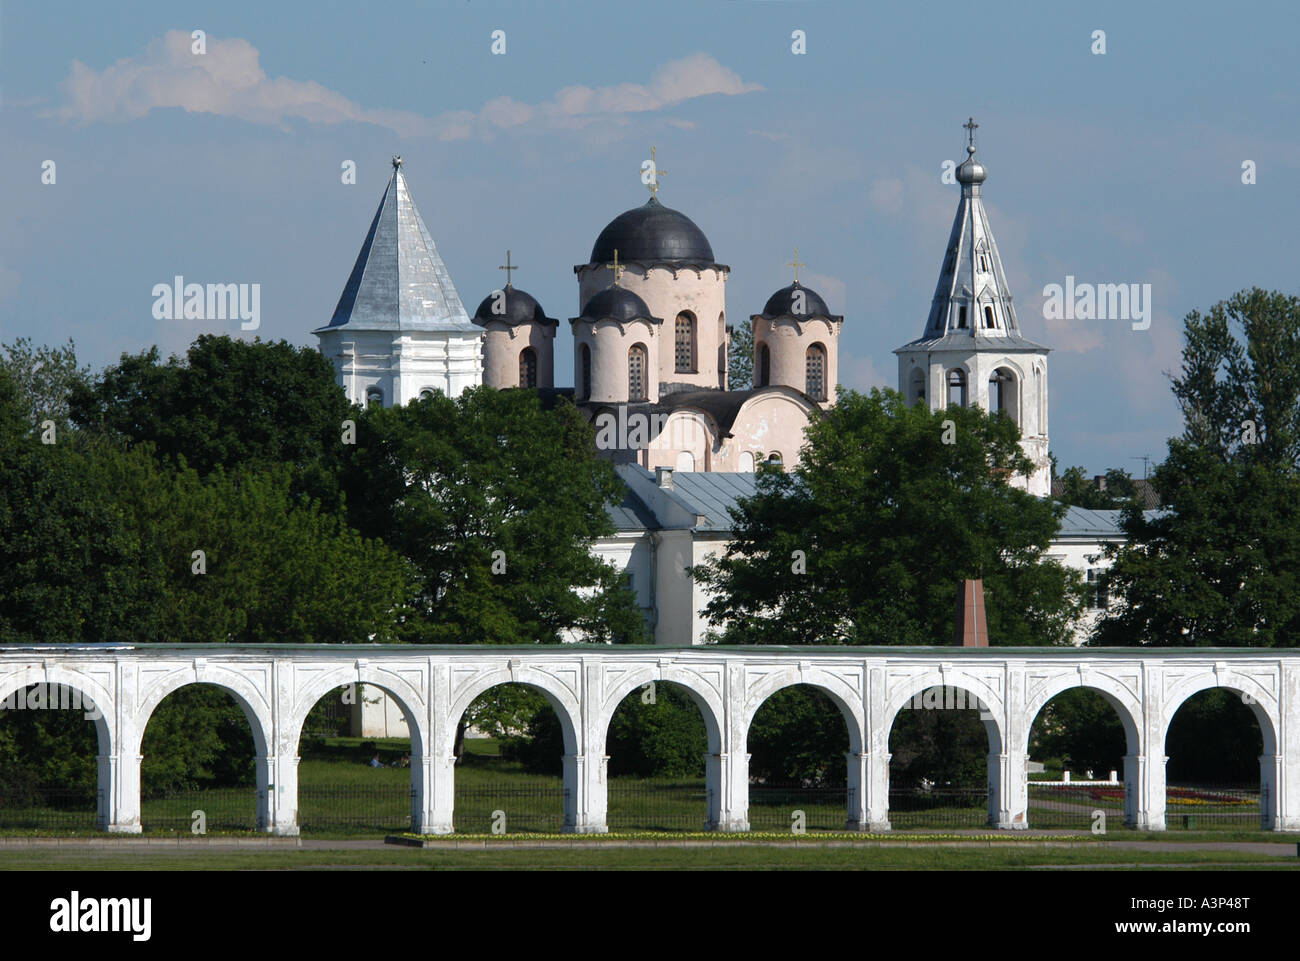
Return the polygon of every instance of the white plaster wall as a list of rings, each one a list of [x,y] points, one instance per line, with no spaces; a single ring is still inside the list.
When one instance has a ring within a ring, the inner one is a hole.
[[[644,321],[635,321],[625,324],[609,321],[596,322],[578,321],[573,324],[574,336],[574,369],[575,385],[580,385],[582,377],[581,348],[583,344],[590,345],[592,354],[591,361],[592,386],[590,402],[619,403],[628,401],[628,351],[635,344],[644,344],[646,351],[647,400],[652,403],[657,401],[659,388],[658,371],[655,363],[659,325]]]
[[[374,385],[383,391],[385,406],[403,406],[426,389],[439,390],[452,397],[483,382],[482,334],[477,332],[367,331],[328,330],[318,334],[321,352],[334,364],[337,380],[352,403],[365,404],[366,389]]]
[[[805,441],[804,433],[814,408],[801,399],[774,391],[753,398],[742,407],[731,430],[732,436],[724,441],[721,451],[715,456],[713,470],[735,472],[741,469],[742,452],[750,452],[756,462],[765,461],[774,451],[781,453],[786,469],[798,467],[800,451]]]
[[[821,344],[826,350],[826,382],[827,400],[821,403],[823,407],[829,407],[835,400],[835,388],[838,383],[838,336],[842,323],[835,323],[817,318],[801,321],[791,318],[769,319],[760,314],[751,317],[754,340],[754,367],[757,377],[760,348],[764,343],[768,346],[770,362],[770,385],[785,385],[801,391],[805,390],[807,383],[806,352],[812,344]]]

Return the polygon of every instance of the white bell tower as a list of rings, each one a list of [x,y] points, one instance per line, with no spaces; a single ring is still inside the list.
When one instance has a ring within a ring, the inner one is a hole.
[[[893,351],[899,357],[899,390],[910,404],[924,400],[933,411],[952,405],[975,404],[992,413],[1000,412],[1012,418],[1021,431],[1023,449],[1035,467],[1028,480],[1020,474],[1011,481],[1036,495],[1051,496],[1051,482],[1048,439],[1048,411],[1047,356],[1049,349],[1022,337],[1004,271],[981,198],[981,188],[988,170],[975,158],[974,131],[978,125],[971,119],[963,126],[969,131],[968,158],[956,170],[961,196],[923,336]]]

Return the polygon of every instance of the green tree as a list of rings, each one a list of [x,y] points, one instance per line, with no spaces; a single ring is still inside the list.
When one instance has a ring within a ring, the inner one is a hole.
[[[727,385],[729,390],[748,390],[754,387],[753,379],[754,345],[751,320],[747,318],[732,328],[730,343],[728,349],[728,374]]]
[[[123,355],[119,364],[104,371],[91,385],[74,385],[69,405],[74,423],[132,445],[148,442],[167,463],[175,464],[182,457],[190,468],[205,476],[215,470],[259,469],[287,465],[293,472],[295,493],[305,493],[321,501],[327,511],[339,507],[335,477],[342,444],[343,422],[355,416],[335,378],[332,364],[315,349],[295,347],[287,342],[248,342],[224,336],[201,335],[182,358],[174,356],[162,364],[156,347],[136,355]]]
[[[358,423],[358,441],[344,475],[352,522],[367,536],[383,539],[412,565],[418,589],[406,632],[428,643],[558,643],[569,631],[596,641],[644,639],[644,621],[623,578],[613,567],[590,554],[593,539],[613,532],[604,505],[620,493],[620,484],[610,464],[596,457],[593,434],[571,403],[544,411],[534,391],[499,391],[484,387],[469,390],[453,401],[440,393],[402,408],[368,408]]]
[[[1109,573],[1112,595],[1119,595],[1098,631],[1102,644],[1198,646],[1290,646],[1300,631],[1300,299],[1252,288],[1215,305],[1205,316],[1194,310],[1186,316],[1182,370],[1172,383],[1184,417],[1184,434],[1169,441],[1167,459],[1155,469],[1154,483],[1161,496],[1161,510],[1151,517],[1130,506],[1122,516],[1127,542],[1109,549],[1114,561]]]
[[[771,782],[810,782],[818,786],[846,784],[845,754],[849,747],[848,729],[842,713],[828,695],[811,686],[798,685],[777,691],[759,707],[750,726],[747,745],[750,756],[750,775]]]
[[[54,421],[60,432],[69,424],[69,398],[74,389],[90,384],[90,368],[77,365],[74,343],[70,339],[65,347],[33,346],[29,338],[19,338],[8,344],[0,344],[0,366],[7,370],[17,392],[18,407],[28,424],[35,427],[47,419]]]
[[[791,474],[768,468],[760,472],[756,496],[740,500],[735,519],[735,538],[725,553],[692,574],[715,592],[706,612],[724,642],[797,644],[949,644],[960,579],[983,576],[990,638],[1002,645],[1065,643],[1081,611],[1083,594],[1078,574],[1045,557],[1065,508],[1008,485],[1008,474],[1029,471],[1015,423],[972,406],[931,412],[920,405],[907,405],[896,392],[873,390],[869,396],[842,390],[837,405],[809,426],[799,466]]]
[[[1058,499],[1067,505],[1096,510],[1119,509],[1137,500],[1138,492],[1133,479],[1127,471],[1113,468],[1105,471],[1105,489],[1099,489],[1081,466],[1069,467],[1062,475],[1063,490]]]

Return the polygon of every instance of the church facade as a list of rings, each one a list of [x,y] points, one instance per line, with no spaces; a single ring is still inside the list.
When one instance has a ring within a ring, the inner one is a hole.
[[[561,322],[510,280],[514,268],[507,254],[505,286],[489,293],[469,316],[408,189],[399,156],[394,158],[393,172],[333,317],[317,334],[350,400],[357,403],[404,404],[433,389],[455,396],[469,386],[533,389],[570,398],[592,424],[599,450],[617,464],[627,497],[608,508],[617,532],[593,549],[629,575],[657,643],[679,646],[706,642],[709,627],[699,614],[709,599],[683,572],[727,546],[734,501],[753,492],[755,467],[764,461],[796,466],[806,426],[834,403],[842,316],[833,314],[817,292],[799,283],[797,249],[794,282],[774,292],[760,311],[749,316],[753,337],[753,384],[727,383],[732,330],[725,293],[731,268],[718,260],[704,232],[687,216],[660,203],[653,175],[648,202],[617,215],[598,233],[586,261],[575,265],[577,315],[568,319],[569,345],[557,344]],[[981,195],[989,171],[976,157],[972,119],[965,161],[954,171],[961,193],[922,336],[898,348],[898,387],[906,399],[936,409],[971,404],[1010,416],[1018,426],[1034,472],[1011,479],[1036,495],[1049,496],[1047,348],[1024,338]],[[1051,554],[1100,585],[1104,572],[1103,543],[1120,538],[1117,513],[1074,511],[1069,514]],[[574,388],[555,388],[555,366],[572,362]],[[1104,590],[1097,590],[1094,611],[1105,606]]]

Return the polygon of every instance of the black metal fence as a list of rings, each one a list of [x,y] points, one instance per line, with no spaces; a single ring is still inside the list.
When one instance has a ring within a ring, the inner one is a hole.
[[[299,826],[304,833],[379,834],[410,829],[411,786],[407,783],[345,786],[304,786],[299,789]],[[457,785],[454,826],[462,833],[559,832],[563,827],[564,789],[558,778],[552,785]],[[707,826],[709,806],[708,788],[702,780],[672,782],[614,778],[608,784],[608,826],[611,831],[699,831]],[[256,830],[257,796],[253,787],[192,790],[142,800],[142,826],[149,833],[250,832]],[[847,788],[766,783],[750,785],[749,820],[752,831],[787,833],[800,826],[808,832],[844,830],[848,797]],[[1167,792],[1166,823],[1168,830],[1249,830],[1261,828],[1261,791],[1253,785],[1171,785]],[[10,833],[79,834],[97,831],[97,799],[84,791],[57,787],[35,787],[19,792],[0,793],[0,831]],[[1088,831],[1097,826],[1100,812],[1108,831],[1122,828],[1124,817],[1124,785],[1045,785],[1029,782],[1028,827]],[[988,826],[988,794],[986,789],[933,788],[929,790],[891,790],[888,817],[894,830],[974,829]]]

